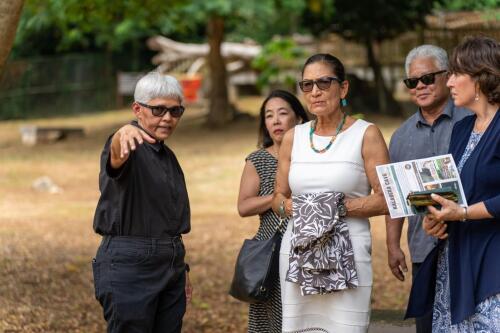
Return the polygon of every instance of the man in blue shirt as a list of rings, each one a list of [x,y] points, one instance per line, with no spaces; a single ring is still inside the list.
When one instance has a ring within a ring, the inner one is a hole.
[[[405,66],[407,77],[404,82],[408,89],[412,100],[418,107],[417,112],[410,117],[396,130],[391,139],[389,149],[391,162],[397,162],[447,154],[451,134],[454,124],[470,113],[464,109],[455,107],[446,84],[448,76],[448,60],[446,51],[439,47],[432,45],[422,45],[410,51],[406,57]],[[426,234],[422,228],[422,216],[410,216],[408,220],[408,240],[412,264],[412,278],[414,278],[421,264],[427,255],[437,243],[437,239]],[[394,276],[403,282],[407,271],[405,255],[400,246],[400,241],[404,218],[392,219],[386,215],[386,223],[388,258],[389,267]],[[417,333],[432,333],[432,313],[428,312],[425,316],[416,319]]]

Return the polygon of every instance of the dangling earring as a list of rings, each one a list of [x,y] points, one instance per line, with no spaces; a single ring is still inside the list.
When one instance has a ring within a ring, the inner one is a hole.
[[[479,93],[476,93],[475,97],[475,101],[478,101],[479,99]]]
[[[348,104],[346,99],[344,98],[342,98],[340,102],[340,103],[342,107],[346,107],[347,105]]]

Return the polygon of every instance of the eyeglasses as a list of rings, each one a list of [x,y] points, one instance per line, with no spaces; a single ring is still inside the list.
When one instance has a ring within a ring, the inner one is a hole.
[[[185,110],[184,106],[180,105],[175,106],[171,107],[167,107],[162,105],[157,106],[153,106],[149,105],[139,102],[136,103],[140,105],[141,106],[147,108],[151,110],[153,115],[158,117],[162,117],[168,112],[169,112],[171,116],[177,118],[181,117]]]
[[[331,77],[327,76],[329,77],[323,77],[316,80],[304,80],[299,82],[299,86],[302,91],[305,92],[310,92],[313,90],[314,84],[321,90],[326,90],[330,88],[332,81],[337,81],[340,85],[342,82],[339,78],[335,77]]]
[[[426,74],[421,76],[422,77],[414,78],[408,78],[403,80],[403,81],[407,87],[407,88],[412,89],[416,88],[417,85],[420,80],[424,85],[428,85],[436,83],[435,82],[435,76],[439,74],[447,72],[446,70],[442,70],[435,72]]]

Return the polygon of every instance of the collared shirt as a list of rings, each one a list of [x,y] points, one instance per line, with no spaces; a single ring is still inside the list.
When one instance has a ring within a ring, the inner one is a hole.
[[[99,177],[99,185],[101,193],[94,217],[94,230],[101,235],[113,235],[158,238],[177,236],[190,231],[190,211],[188,195],[182,170],[173,152],[162,142],[151,144],[146,141],[131,152],[126,162],[118,169],[113,169],[110,164],[110,148],[112,135],[108,138],[101,155],[101,169]],[[131,125],[140,127],[134,120]]]
[[[455,123],[471,113],[465,109],[461,108],[455,107],[450,97],[441,115],[436,119],[432,125],[427,123],[420,110],[409,118],[396,130],[391,139],[389,149],[391,163],[422,158],[440,155],[448,153],[448,151],[452,130]],[[413,263],[422,263],[427,255],[437,243],[436,238],[426,234],[422,228],[423,215],[409,217],[408,234],[408,241],[411,257]]]

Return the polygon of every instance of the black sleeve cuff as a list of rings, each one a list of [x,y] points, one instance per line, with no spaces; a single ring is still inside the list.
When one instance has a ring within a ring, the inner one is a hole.
[[[124,164],[117,169],[114,169],[111,165],[111,157],[109,152],[105,167],[106,169],[106,174],[111,178],[117,180],[121,178],[128,169],[128,163],[129,165],[130,155],[129,157],[124,163]]]
[[[112,179],[118,180],[124,176],[124,174],[128,172],[129,166],[129,162],[132,157],[131,153],[129,157],[119,168],[115,169],[111,166],[111,145],[112,139],[115,133],[110,135],[105,145],[102,155],[101,167],[104,168],[106,175]]]

